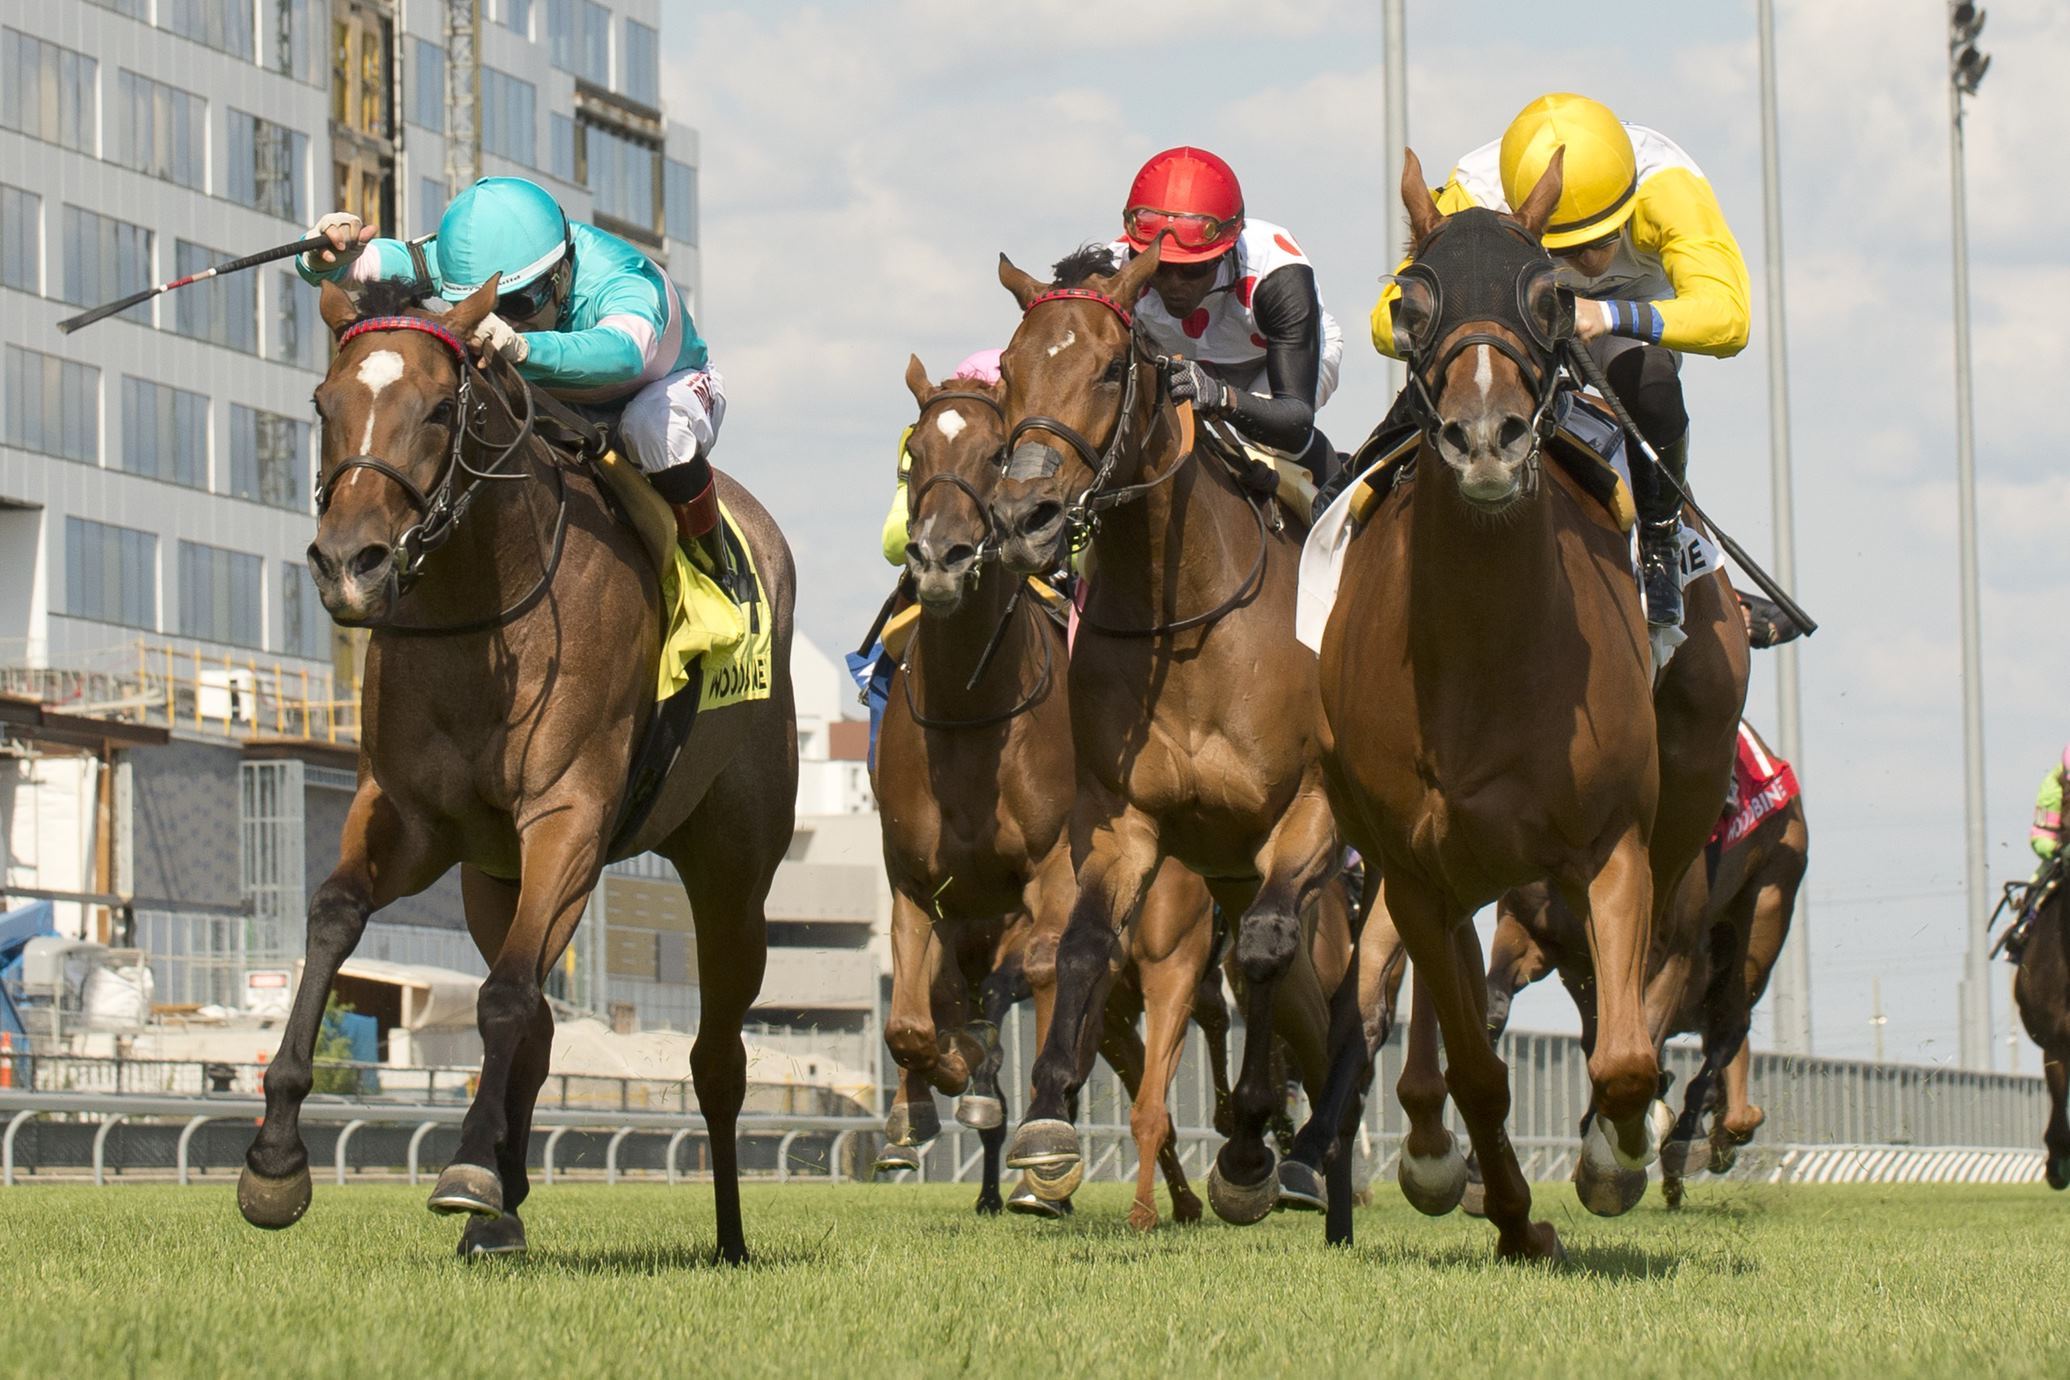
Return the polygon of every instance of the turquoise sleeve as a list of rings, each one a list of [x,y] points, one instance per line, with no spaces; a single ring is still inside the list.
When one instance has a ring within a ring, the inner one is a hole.
[[[367,244],[358,259],[339,264],[327,271],[319,272],[311,269],[304,256],[296,256],[295,265],[299,275],[313,286],[328,280],[345,285],[348,280],[363,281],[388,279],[409,280],[416,275],[409,248],[403,241],[378,237]]]
[[[649,366],[649,352],[659,349],[663,332],[663,305],[652,282],[634,273],[615,278],[598,294],[592,309],[597,325],[584,330],[534,332],[527,335],[528,358],[518,368],[525,377],[544,386],[574,388],[606,387],[638,378]],[[610,324],[614,316],[645,324],[646,348],[631,331]]]

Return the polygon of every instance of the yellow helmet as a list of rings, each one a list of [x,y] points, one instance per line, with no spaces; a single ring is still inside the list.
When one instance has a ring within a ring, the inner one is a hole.
[[[1605,105],[1578,94],[1552,93],[1534,101],[1512,120],[1500,143],[1500,172],[1506,199],[1512,208],[1522,205],[1541,178],[1556,149],[1565,148],[1562,192],[1542,240],[1547,249],[1567,248],[1604,238],[1622,228],[1635,209],[1636,159],[1631,140],[1622,123]]]

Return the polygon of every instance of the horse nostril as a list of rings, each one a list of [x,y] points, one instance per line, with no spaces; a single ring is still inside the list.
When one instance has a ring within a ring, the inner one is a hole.
[[[974,562],[977,553],[974,547],[966,543],[957,543],[950,546],[942,557],[941,564],[944,569],[951,571],[961,571]]]
[[[1027,514],[1021,526],[1022,532],[1034,532],[1046,530],[1062,519],[1063,509],[1061,504],[1052,500],[1045,500],[1034,505]]]
[[[367,578],[382,569],[390,560],[393,549],[384,544],[374,543],[363,547],[351,560],[351,573],[357,578]]]
[[[328,581],[335,579],[337,572],[336,563],[318,544],[312,543],[308,548],[306,553],[310,569],[317,578]]]
[[[1523,418],[1512,414],[1502,422],[1498,432],[1498,445],[1505,450],[1510,450],[1522,444],[1529,437],[1529,423]]]
[[[1440,432],[1440,440],[1448,448],[1456,453],[1465,454],[1470,447],[1465,429],[1460,423],[1454,421],[1445,423]]]

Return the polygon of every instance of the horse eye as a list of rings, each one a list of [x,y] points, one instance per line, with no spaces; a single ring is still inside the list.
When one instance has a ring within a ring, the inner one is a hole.
[[[1102,384],[1118,384],[1122,380],[1126,363],[1124,358],[1118,356],[1109,362],[1101,378]]]
[[[431,411],[428,420],[431,425],[442,426],[451,426],[455,413],[455,402],[448,398],[440,401]]]

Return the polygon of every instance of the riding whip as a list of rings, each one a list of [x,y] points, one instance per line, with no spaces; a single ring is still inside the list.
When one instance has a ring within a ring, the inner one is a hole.
[[[207,268],[197,272],[101,305],[57,323],[59,331],[68,334],[82,327],[119,313],[164,293],[225,274],[240,271],[290,257],[334,247],[327,236],[316,235]]]
[[[1642,434],[1592,356],[1578,339],[1569,337],[1566,344],[1570,360],[1586,381],[1599,393],[1642,454],[1705,525],[1722,548],[1809,637],[1819,626],[1791,597],[1741,546],[1701,509]]]

